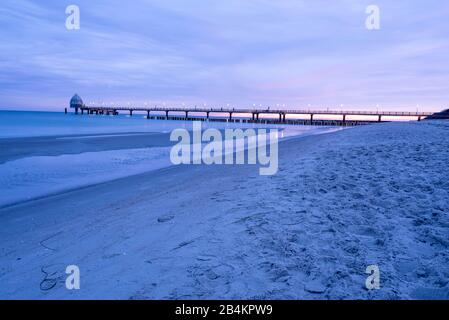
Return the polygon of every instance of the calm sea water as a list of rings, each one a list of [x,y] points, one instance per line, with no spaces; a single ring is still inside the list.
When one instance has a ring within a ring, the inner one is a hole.
[[[0,111],[0,138],[64,135],[103,134],[124,133],[147,132],[170,132],[177,128],[181,128],[192,129],[192,121],[150,120],[146,119],[144,114],[136,114],[132,117],[125,115],[112,116],[102,115],[76,115],[72,113],[54,112],[3,111]],[[331,130],[328,128],[322,127],[282,125],[241,124],[237,123],[215,122],[202,122],[203,128],[216,128],[221,129],[238,127],[243,128],[276,128],[281,129],[283,137],[307,134]]]

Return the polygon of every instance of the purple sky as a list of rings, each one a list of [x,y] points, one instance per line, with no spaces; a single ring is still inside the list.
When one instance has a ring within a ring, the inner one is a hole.
[[[238,0],[215,1],[183,0],[141,0],[125,1],[75,0],[68,2],[57,0],[2,0],[0,7],[0,109],[31,109],[62,110],[76,91],[87,103],[176,104],[214,105],[240,107],[256,105],[291,108],[320,108],[343,109],[438,110],[449,107],[449,0],[419,0],[398,1],[384,0],[327,0]],[[81,29],[74,31],[65,29],[65,7],[71,4],[79,5],[81,13]],[[380,6],[381,30],[370,31],[365,28],[366,7],[372,4]]]

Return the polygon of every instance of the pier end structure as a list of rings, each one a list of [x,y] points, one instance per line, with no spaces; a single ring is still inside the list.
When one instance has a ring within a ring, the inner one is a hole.
[[[84,106],[83,100],[81,98],[78,94],[76,94],[71,98],[70,103],[70,107],[71,109],[75,109],[75,114],[78,114],[78,109],[83,110]]]

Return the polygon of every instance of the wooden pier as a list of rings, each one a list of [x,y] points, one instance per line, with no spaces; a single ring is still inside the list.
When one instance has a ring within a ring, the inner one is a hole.
[[[121,112],[125,112],[131,116],[138,112],[144,113],[148,119],[187,120],[201,120],[231,122],[259,123],[282,124],[326,125],[340,125],[347,126],[367,124],[375,122],[384,122],[386,117],[414,117],[419,121],[433,114],[432,112],[409,112],[387,111],[347,111],[325,110],[297,110],[261,109],[208,108],[186,107],[126,107],[110,107],[84,106],[80,108],[82,114],[90,114],[117,115]],[[375,120],[351,120],[346,118],[349,116],[371,116]],[[335,116],[340,116],[341,120],[331,120],[315,119],[318,115]],[[287,115],[306,116],[306,119],[288,119]],[[273,118],[264,118],[260,116],[265,115],[276,116]],[[156,112],[160,115],[152,115],[151,112]],[[174,113],[179,114],[183,114],[186,116],[173,115]],[[211,114],[217,114],[218,116],[212,118]],[[235,116],[240,114],[240,118]]]

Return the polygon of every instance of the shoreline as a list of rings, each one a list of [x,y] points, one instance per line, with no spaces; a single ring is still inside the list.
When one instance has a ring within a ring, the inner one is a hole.
[[[0,208],[10,207],[25,201],[30,201],[48,196],[67,192],[74,189],[151,171],[173,165],[170,161],[170,149],[175,143],[170,141],[170,133],[162,132],[136,133],[112,133],[97,135],[88,134],[78,135],[66,135],[20,138],[0,139],[0,165],[2,169],[0,181],[5,187]],[[283,133],[280,142],[293,138],[298,138],[343,130],[339,128],[306,128],[301,131]]]
[[[50,192],[46,194],[28,199],[25,199],[9,203],[1,204],[0,202],[0,211],[6,209],[24,204],[30,203],[34,201],[41,200],[54,197],[54,196],[63,195],[71,192],[88,188],[119,180],[125,180],[139,175],[143,175],[151,173],[159,170],[168,168],[177,167],[178,166],[171,164],[163,164],[147,170],[142,172],[139,172],[120,177],[105,180],[100,178],[99,182],[94,182],[83,184],[73,187],[63,188],[57,191]],[[291,136],[280,140],[279,144],[285,143],[292,140],[306,139],[306,138],[324,135],[331,134],[338,131],[332,131],[300,136]],[[159,136],[159,133],[154,133],[150,134]],[[65,154],[59,154],[53,156],[60,156]],[[99,150],[95,150],[94,154],[100,151]],[[165,136],[167,134],[160,134],[161,136]],[[149,149],[153,152],[153,147]],[[146,132],[143,136],[147,136]],[[129,150],[128,148],[123,150]],[[109,149],[104,151],[109,151]],[[256,165],[253,166],[256,168]]]

